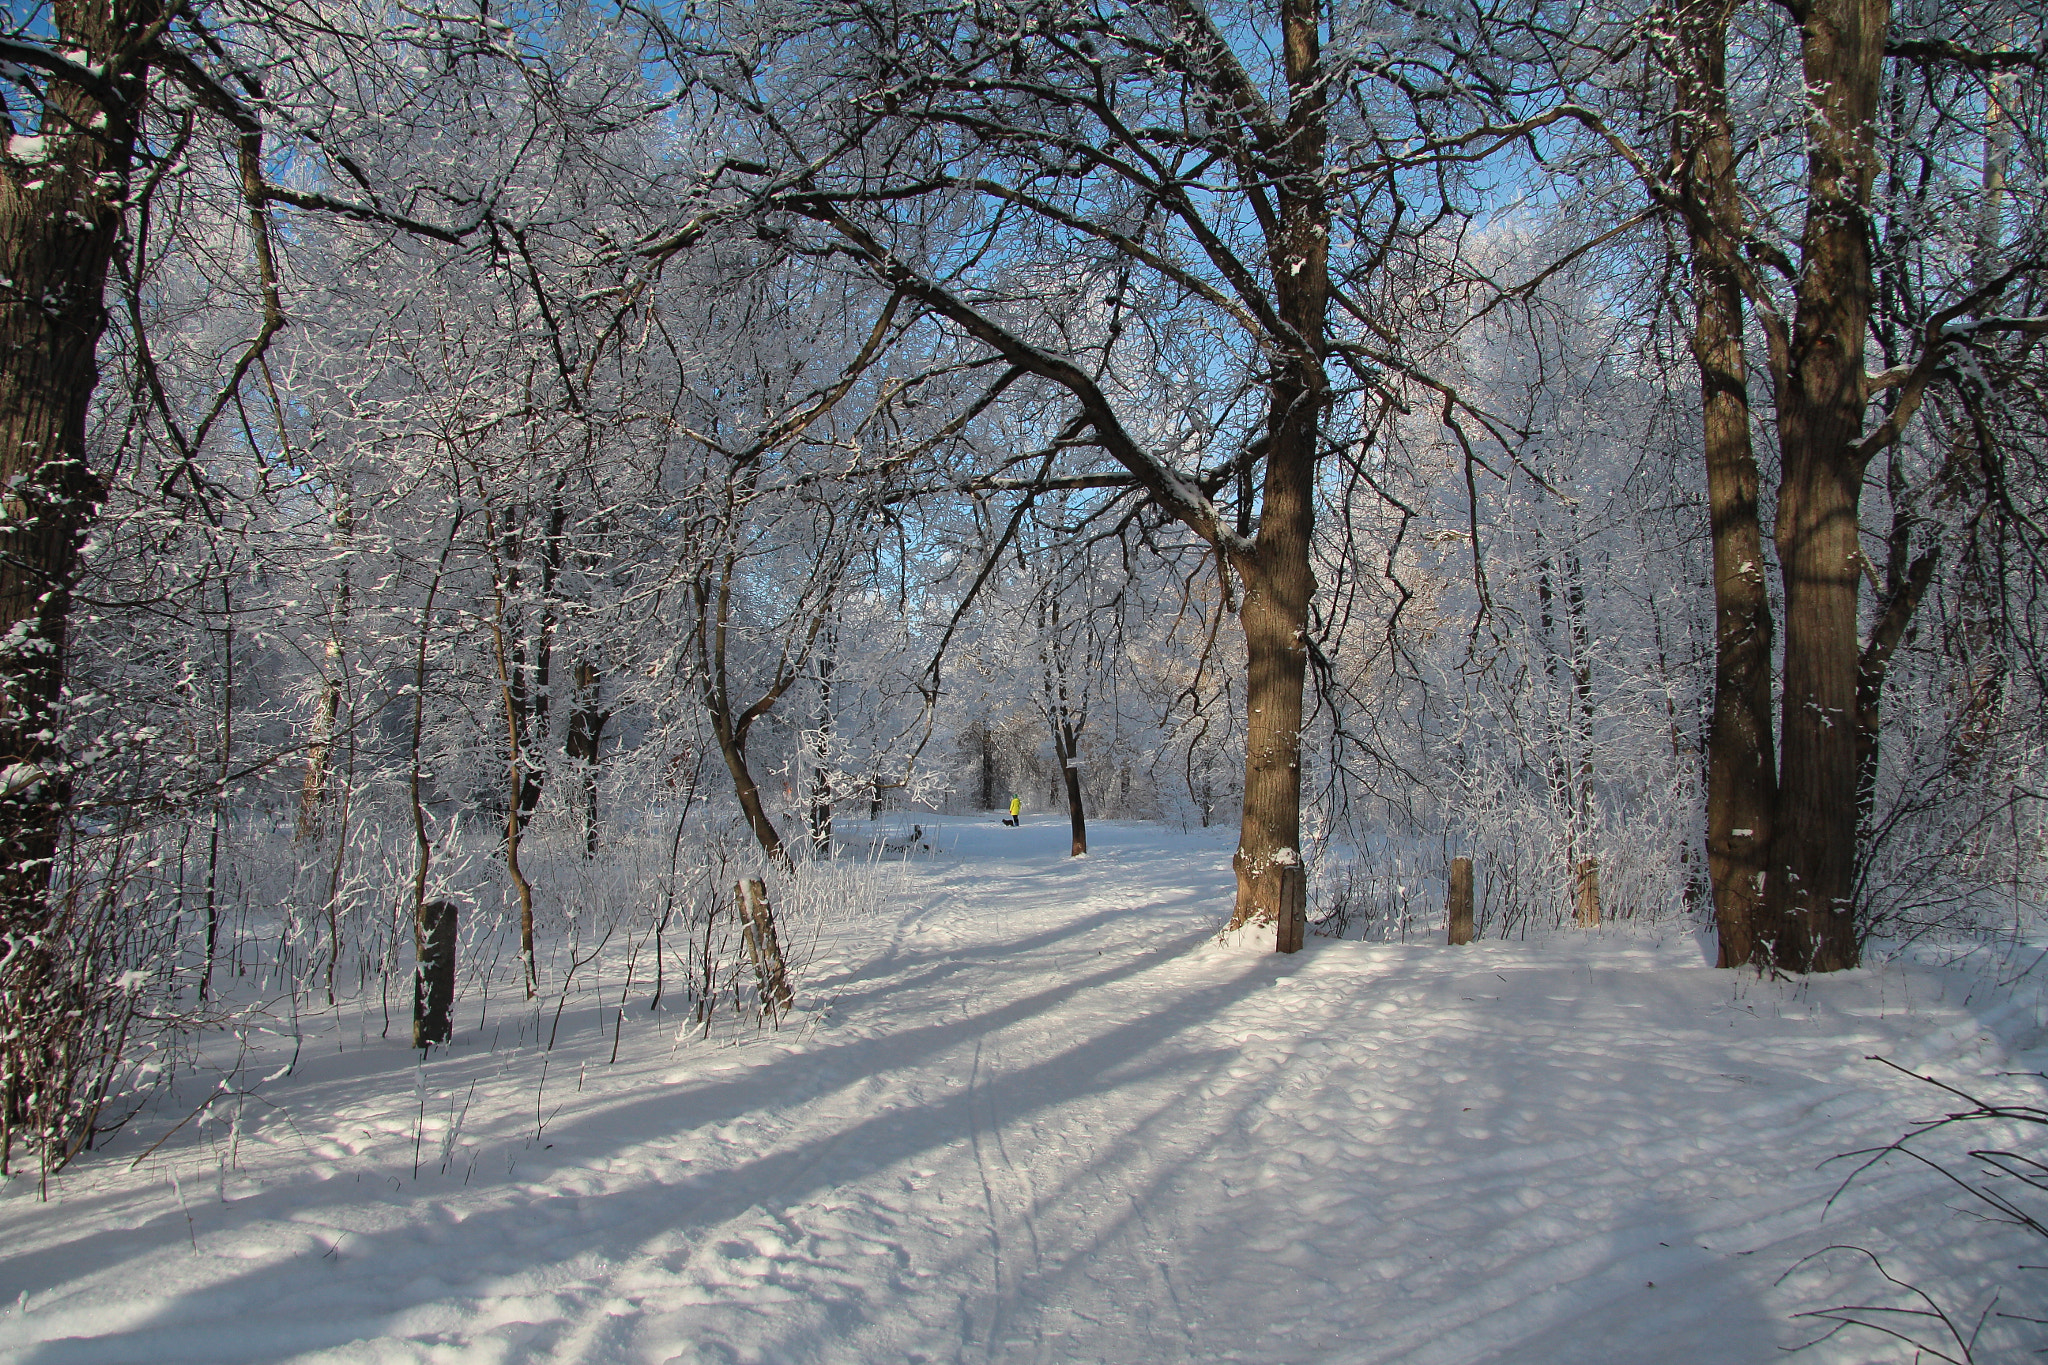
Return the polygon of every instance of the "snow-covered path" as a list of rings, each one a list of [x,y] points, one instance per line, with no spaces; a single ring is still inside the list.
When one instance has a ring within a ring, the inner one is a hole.
[[[1063,823],[1007,828],[947,823],[938,855],[903,869],[886,912],[836,927],[815,950],[801,1026],[736,1047],[673,1039],[673,1028],[629,1018],[616,1064],[594,1007],[570,1016],[549,1059],[495,1017],[424,1067],[349,1017],[315,1022],[296,1071],[242,1106],[241,1127],[192,1125],[131,1171],[128,1163],[199,1099],[190,1093],[64,1176],[43,1204],[19,1181],[0,1204],[0,1362],[473,1361],[926,1361],[1763,1362],[1821,1331],[1789,1315],[1874,1294],[1868,1266],[1839,1253],[1781,1280],[1801,1258],[1839,1241],[1886,1250],[1888,1267],[1969,1298],[2028,1249],[1950,1212],[1930,1172],[1890,1168],[1858,1182],[1821,1217],[1843,1170],[1819,1164],[1939,1110],[1926,1088],[1863,1058],[1873,1052],[1956,1079],[2042,1066],[2038,985],[1999,990],[1981,970],[1899,965],[1798,984],[1710,971],[1691,935],[1586,934],[1458,948],[1315,942],[1291,959],[1210,941],[1229,892],[1227,844],[1135,826],[1101,826],[1089,859],[1066,860]],[[1867,1333],[1794,1358],[1830,1362],[1901,1358]]]

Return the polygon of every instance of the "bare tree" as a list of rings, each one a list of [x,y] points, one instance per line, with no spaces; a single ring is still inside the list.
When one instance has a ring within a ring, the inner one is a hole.
[[[1235,924],[1293,925],[1301,914],[1301,729],[1315,579],[1310,566],[1320,460],[1368,431],[1367,408],[1418,377],[1400,334],[1404,301],[1435,287],[1429,233],[1455,216],[1453,162],[1479,156],[1513,132],[1479,127],[1425,39],[1398,46],[1366,11],[1295,0],[1225,20],[1198,4],[1168,0],[1137,6],[987,7],[929,15],[895,7],[849,9],[826,27],[778,31],[786,50],[769,60],[758,43],[721,61],[684,63],[754,120],[750,132],[766,161],[744,206],[789,231],[798,219],[822,229],[818,250],[840,253],[1069,406],[1073,431],[1211,551],[1228,576],[1247,650],[1248,728]],[[820,119],[814,92],[830,84],[862,92]],[[1481,421],[1441,385],[1431,392],[1449,422]],[[1174,409],[1159,411],[1161,373],[1182,380]],[[679,63],[686,44],[657,26],[656,37]]]

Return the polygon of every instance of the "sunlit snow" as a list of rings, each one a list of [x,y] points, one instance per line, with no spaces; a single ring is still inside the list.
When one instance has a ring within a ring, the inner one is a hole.
[[[636,986],[613,1063],[617,973],[579,980],[551,1055],[541,1050],[558,996],[523,1005],[508,966],[487,1001],[467,986],[455,1045],[418,1068],[396,1002],[388,1037],[377,998],[301,1019],[298,1063],[285,1005],[238,1058],[236,1090],[143,1155],[207,1098],[205,1069],[48,1187],[16,1178],[0,1203],[0,1359],[9,1362],[1135,1362],[1767,1362],[1828,1325],[1796,1314],[1850,1302],[1904,1303],[1859,1254],[1823,1249],[1853,1243],[1973,1317],[1998,1283],[2024,1312],[2026,1243],[1972,1217],[1935,1172],[1892,1162],[1847,1186],[1837,1154],[1882,1143],[1942,1108],[1940,1095],[1865,1055],[1966,1083],[2040,1068],[2042,977],[1984,950],[1947,964],[1928,951],[1855,972],[1782,983],[1710,968],[1690,931],[1617,927],[1469,947],[1317,941],[1293,957],[1213,941],[1232,888],[1226,840],[1132,824],[1096,824],[1087,860],[1068,860],[1063,819],[1000,829],[993,819],[924,821],[937,850],[875,865],[807,949],[798,1013],[779,1032],[696,1035],[684,1014],[650,1014]],[[1818,1362],[1904,1359],[1894,1345],[1861,1332],[1788,1358]],[[2019,1350],[2026,1324],[1993,1316],[1979,1349]]]

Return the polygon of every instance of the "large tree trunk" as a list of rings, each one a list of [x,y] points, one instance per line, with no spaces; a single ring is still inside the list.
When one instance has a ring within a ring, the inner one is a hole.
[[[1291,333],[1290,351],[1269,386],[1267,461],[1254,549],[1235,564],[1244,589],[1239,612],[1247,649],[1247,750],[1240,841],[1233,863],[1239,885],[1232,928],[1256,921],[1276,925],[1276,945],[1282,952],[1299,948],[1307,876],[1300,852],[1301,738],[1310,600],[1316,587],[1310,563],[1320,414],[1326,398],[1325,357],[1330,213],[1321,182],[1327,138],[1319,43],[1320,8],[1315,0],[1282,0],[1281,25],[1289,97],[1283,169],[1276,186],[1278,229],[1269,242],[1269,263],[1280,314]]]
[[[1272,431],[1255,555],[1238,564],[1243,590],[1239,614],[1247,649],[1247,748],[1240,842],[1233,863],[1239,894],[1230,927],[1256,922],[1275,924],[1285,940],[1290,918],[1304,904],[1305,872],[1300,853],[1301,736],[1307,657],[1308,603],[1316,586],[1308,558],[1313,522],[1314,394],[1303,384],[1277,390],[1273,396]]]
[[[1721,967],[1743,966],[1753,962],[1776,808],[1776,772],[1772,715],[1772,622],[1758,512],[1759,476],[1752,448],[1738,294],[1724,272],[1703,263],[1694,269],[1699,290],[1693,342],[1701,373],[1715,608],[1715,675],[1707,742],[1707,852]]]
[[[1305,549],[1312,514],[1305,488],[1289,511],[1300,545],[1281,544],[1272,470],[1269,465],[1257,559],[1243,566],[1244,590],[1239,614],[1247,646],[1247,748],[1240,842],[1233,863],[1239,888],[1231,928],[1256,921],[1284,927],[1283,910],[1300,903],[1297,885],[1305,876],[1300,854],[1301,738],[1306,661],[1307,602],[1314,587]],[[1277,448],[1271,463],[1281,463]]]
[[[1701,379],[1703,434],[1711,534],[1716,648],[1713,702],[1707,737],[1707,856],[1722,968],[1753,962],[1777,799],[1772,708],[1773,629],[1758,511],[1759,477],[1753,446],[1744,339],[1744,310],[1733,257],[1741,216],[1725,82],[1728,0],[1698,0],[1679,9],[1679,154],[1684,188],[1698,216],[1688,222],[1695,310],[1691,344]]]
[[[1859,448],[1866,409],[1865,344],[1873,296],[1866,212],[1876,168],[1873,128],[1889,14],[1885,0],[1819,0],[1806,10],[1801,33],[1809,116],[1808,195],[1795,323],[1778,395],[1782,471],[1775,531],[1785,596],[1785,646],[1780,793],[1765,899],[1775,965],[1788,970],[1836,970],[1857,965],[1860,952],[1853,907],[1857,825],[1858,748],[1855,723],[1858,675],[1859,507],[1865,458]]]
[[[1858,953],[1852,908],[1858,773],[1856,730],[1858,563],[1856,504],[1861,482],[1838,462],[1817,454],[1811,426],[1830,427],[1832,422],[1800,422],[1802,440],[1787,443],[1788,476],[1781,488],[1777,534],[1786,598],[1786,656],[1782,720],[1784,738],[1782,780],[1767,897],[1766,927],[1772,963],[1787,971],[1833,970],[1856,965]]]
[[[63,1030],[77,1014],[62,1001],[67,966],[55,958],[50,882],[70,789],[59,747],[70,594],[80,546],[101,494],[86,458],[86,415],[99,375],[95,353],[107,319],[103,295],[125,201],[144,87],[141,61],[128,51],[135,32],[158,17],[155,0],[58,0],[50,12],[60,48],[101,72],[98,94],[52,77],[38,139],[16,139],[0,150],[0,823],[0,1124],[9,1143],[32,1102],[49,1118],[52,1097],[65,1093]]]

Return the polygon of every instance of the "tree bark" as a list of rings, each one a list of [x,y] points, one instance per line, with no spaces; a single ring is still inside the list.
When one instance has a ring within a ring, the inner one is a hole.
[[[1079,857],[1087,853],[1085,810],[1078,769],[1078,737],[1086,721],[1085,707],[1076,708],[1069,692],[1069,658],[1063,633],[1057,588],[1049,585],[1041,590],[1039,624],[1042,639],[1043,685],[1047,718],[1063,783],[1071,830],[1070,856]]]
[[[734,786],[735,795],[751,832],[766,856],[778,866],[789,870],[791,859],[777,829],[765,810],[758,785],[752,775],[746,759],[743,740],[735,735],[733,727],[726,718],[713,715],[714,735]]]
[[[508,646],[506,599],[507,570],[499,555],[499,541],[492,523],[494,516],[486,504],[486,541],[491,553],[493,577],[493,610],[489,621],[507,736],[507,805],[504,850],[508,874],[514,884],[520,907],[520,943],[527,997],[534,998],[538,990],[533,893],[520,861],[524,816],[531,810],[523,796],[532,780],[528,777],[522,723],[526,713],[518,693],[519,669]]]
[[[330,639],[326,647],[327,674],[323,677],[315,710],[313,734],[307,748],[306,772],[303,779],[296,840],[302,843],[316,842],[320,836],[321,823],[327,800],[334,732],[338,719],[341,685],[336,673],[340,664],[341,647],[338,639]]]
[[[576,699],[565,740],[565,754],[577,765],[584,801],[583,819],[585,857],[594,857],[598,847],[598,777],[602,735],[613,713],[602,707],[602,675],[596,664],[582,659],[576,663],[572,671]]]
[[[99,375],[96,350],[106,324],[105,287],[125,205],[145,86],[145,63],[132,39],[160,16],[157,0],[57,0],[49,12],[59,48],[100,72],[93,90],[60,76],[49,76],[38,139],[9,140],[0,150],[0,998],[0,1121],[9,1144],[32,1106],[49,1116],[52,1096],[65,1093],[66,970],[56,956],[50,882],[71,790],[60,747],[69,607],[79,551],[102,494],[86,453],[86,418]]]
[[[1599,867],[1597,858],[1587,857],[1577,861],[1574,867],[1574,889],[1573,893],[1575,921],[1579,927],[1597,927],[1602,921],[1602,909],[1600,893]]]
[[[422,904],[415,919],[416,959],[413,1046],[423,1049],[448,1042],[452,1036],[452,1015],[456,970],[457,932],[457,907],[448,900],[435,900]]]
[[[1269,469],[1259,541],[1262,559],[1244,565],[1240,619],[1247,646],[1247,751],[1239,846],[1233,860],[1238,889],[1231,928],[1257,922],[1280,926],[1291,883],[1300,879],[1300,748],[1306,663],[1306,607],[1312,584],[1305,551],[1296,555],[1274,528],[1281,518]],[[1310,517],[1306,496],[1298,498],[1300,506],[1291,510],[1304,546]],[[1273,465],[1282,460],[1276,448]]]
[[[1874,124],[1889,16],[1886,0],[1817,0],[1803,11],[1800,37],[1809,111],[1807,202],[1796,313],[1778,397],[1782,475],[1775,531],[1785,598],[1785,670],[1782,700],[1780,791],[1765,903],[1775,965],[1791,971],[1835,970],[1856,966],[1861,956],[1853,905],[1856,850],[1858,607],[1861,553],[1857,523],[1864,468],[1865,350],[1873,288],[1866,208],[1876,169]]]
[[[1458,857],[1451,860],[1448,883],[1447,908],[1447,943],[1452,946],[1470,945],[1474,937],[1474,886],[1473,863],[1469,857]]]
[[[1906,526],[1895,528],[1892,559],[1885,598],[1858,662],[1856,722],[1857,770],[1856,804],[1860,854],[1873,820],[1880,747],[1883,691],[1889,664],[1927,589],[1939,559],[1939,546],[1930,546],[1907,564],[1903,563],[1907,546]]]
[[[743,934],[756,969],[757,983],[764,1009],[773,1017],[778,1018],[793,1006],[793,996],[773,910],[764,881],[756,878],[746,880],[735,887]]]
[[[812,769],[808,821],[814,857],[829,858],[833,851],[833,790],[829,767],[834,723],[833,677],[836,660],[837,628],[835,623],[821,632],[821,647],[817,662],[819,692],[816,716],[816,744]],[[987,748],[984,731],[984,754]]]
[[[1315,0],[1283,0],[1280,14],[1289,106],[1276,190],[1277,230],[1269,240],[1269,267],[1290,347],[1269,384],[1266,469],[1253,551],[1235,558],[1243,589],[1239,615],[1247,647],[1247,756],[1239,847],[1233,861],[1239,892],[1230,927],[1256,922],[1274,924],[1279,951],[1299,949],[1295,918],[1305,912],[1305,870],[1300,855],[1301,732],[1308,651],[1309,603],[1316,587],[1310,561],[1321,410],[1327,398],[1325,374],[1330,210],[1321,182],[1327,137],[1319,42],[1320,8]]]
[[[792,869],[792,859],[765,809],[756,780],[752,776],[745,754],[746,737],[754,719],[763,714],[788,684],[782,678],[752,707],[736,716],[730,698],[725,663],[725,651],[735,557],[727,557],[721,582],[714,595],[700,583],[697,594],[699,643],[702,666],[700,688],[715,739],[751,833],[769,860],[785,870]]]
[[[427,669],[435,602],[457,539],[467,515],[461,503],[458,483],[448,529],[423,601],[413,671],[413,698],[408,757],[408,798],[414,842],[415,863],[411,889],[412,917],[416,926],[423,919],[432,854],[424,805],[422,760]],[[330,888],[330,906],[334,893]],[[395,941],[391,950],[395,957]]]
[[[1680,186],[1694,210],[1687,220],[1695,308],[1691,344],[1701,381],[1703,439],[1710,522],[1716,646],[1713,699],[1707,737],[1707,856],[1719,950],[1718,966],[1737,967],[1758,960],[1757,934],[1777,797],[1772,684],[1773,627],[1758,511],[1759,478],[1753,445],[1744,334],[1744,308],[1733,253],[1743,230],[1725,82],[1729,0],[1698,0],[1678,8]]]
[[[1078,857],[1088,852],[1084,803],[1078,768],[1078,735],[1074,727],[1063,717],[1055,722],[1056,753],[1063,773],[1071,833],[1070,856]]]
[[[332,757],[346,658],[344,642],[349,620],[351,589],[347,560],[340,566],[324,653],[325,661],[312,738],[307,751],[306,773],[303,781],[297,838],[302,842],[318,841],[330,790]],[[352,515],[346,491],[339,492],[332,522],[339,540],[346,544],[352,525]]]
[[[979,747],[980,809],[993,810],[997,807],[996,788],[996,755],[989,721],[985,719],[978,726]]]

